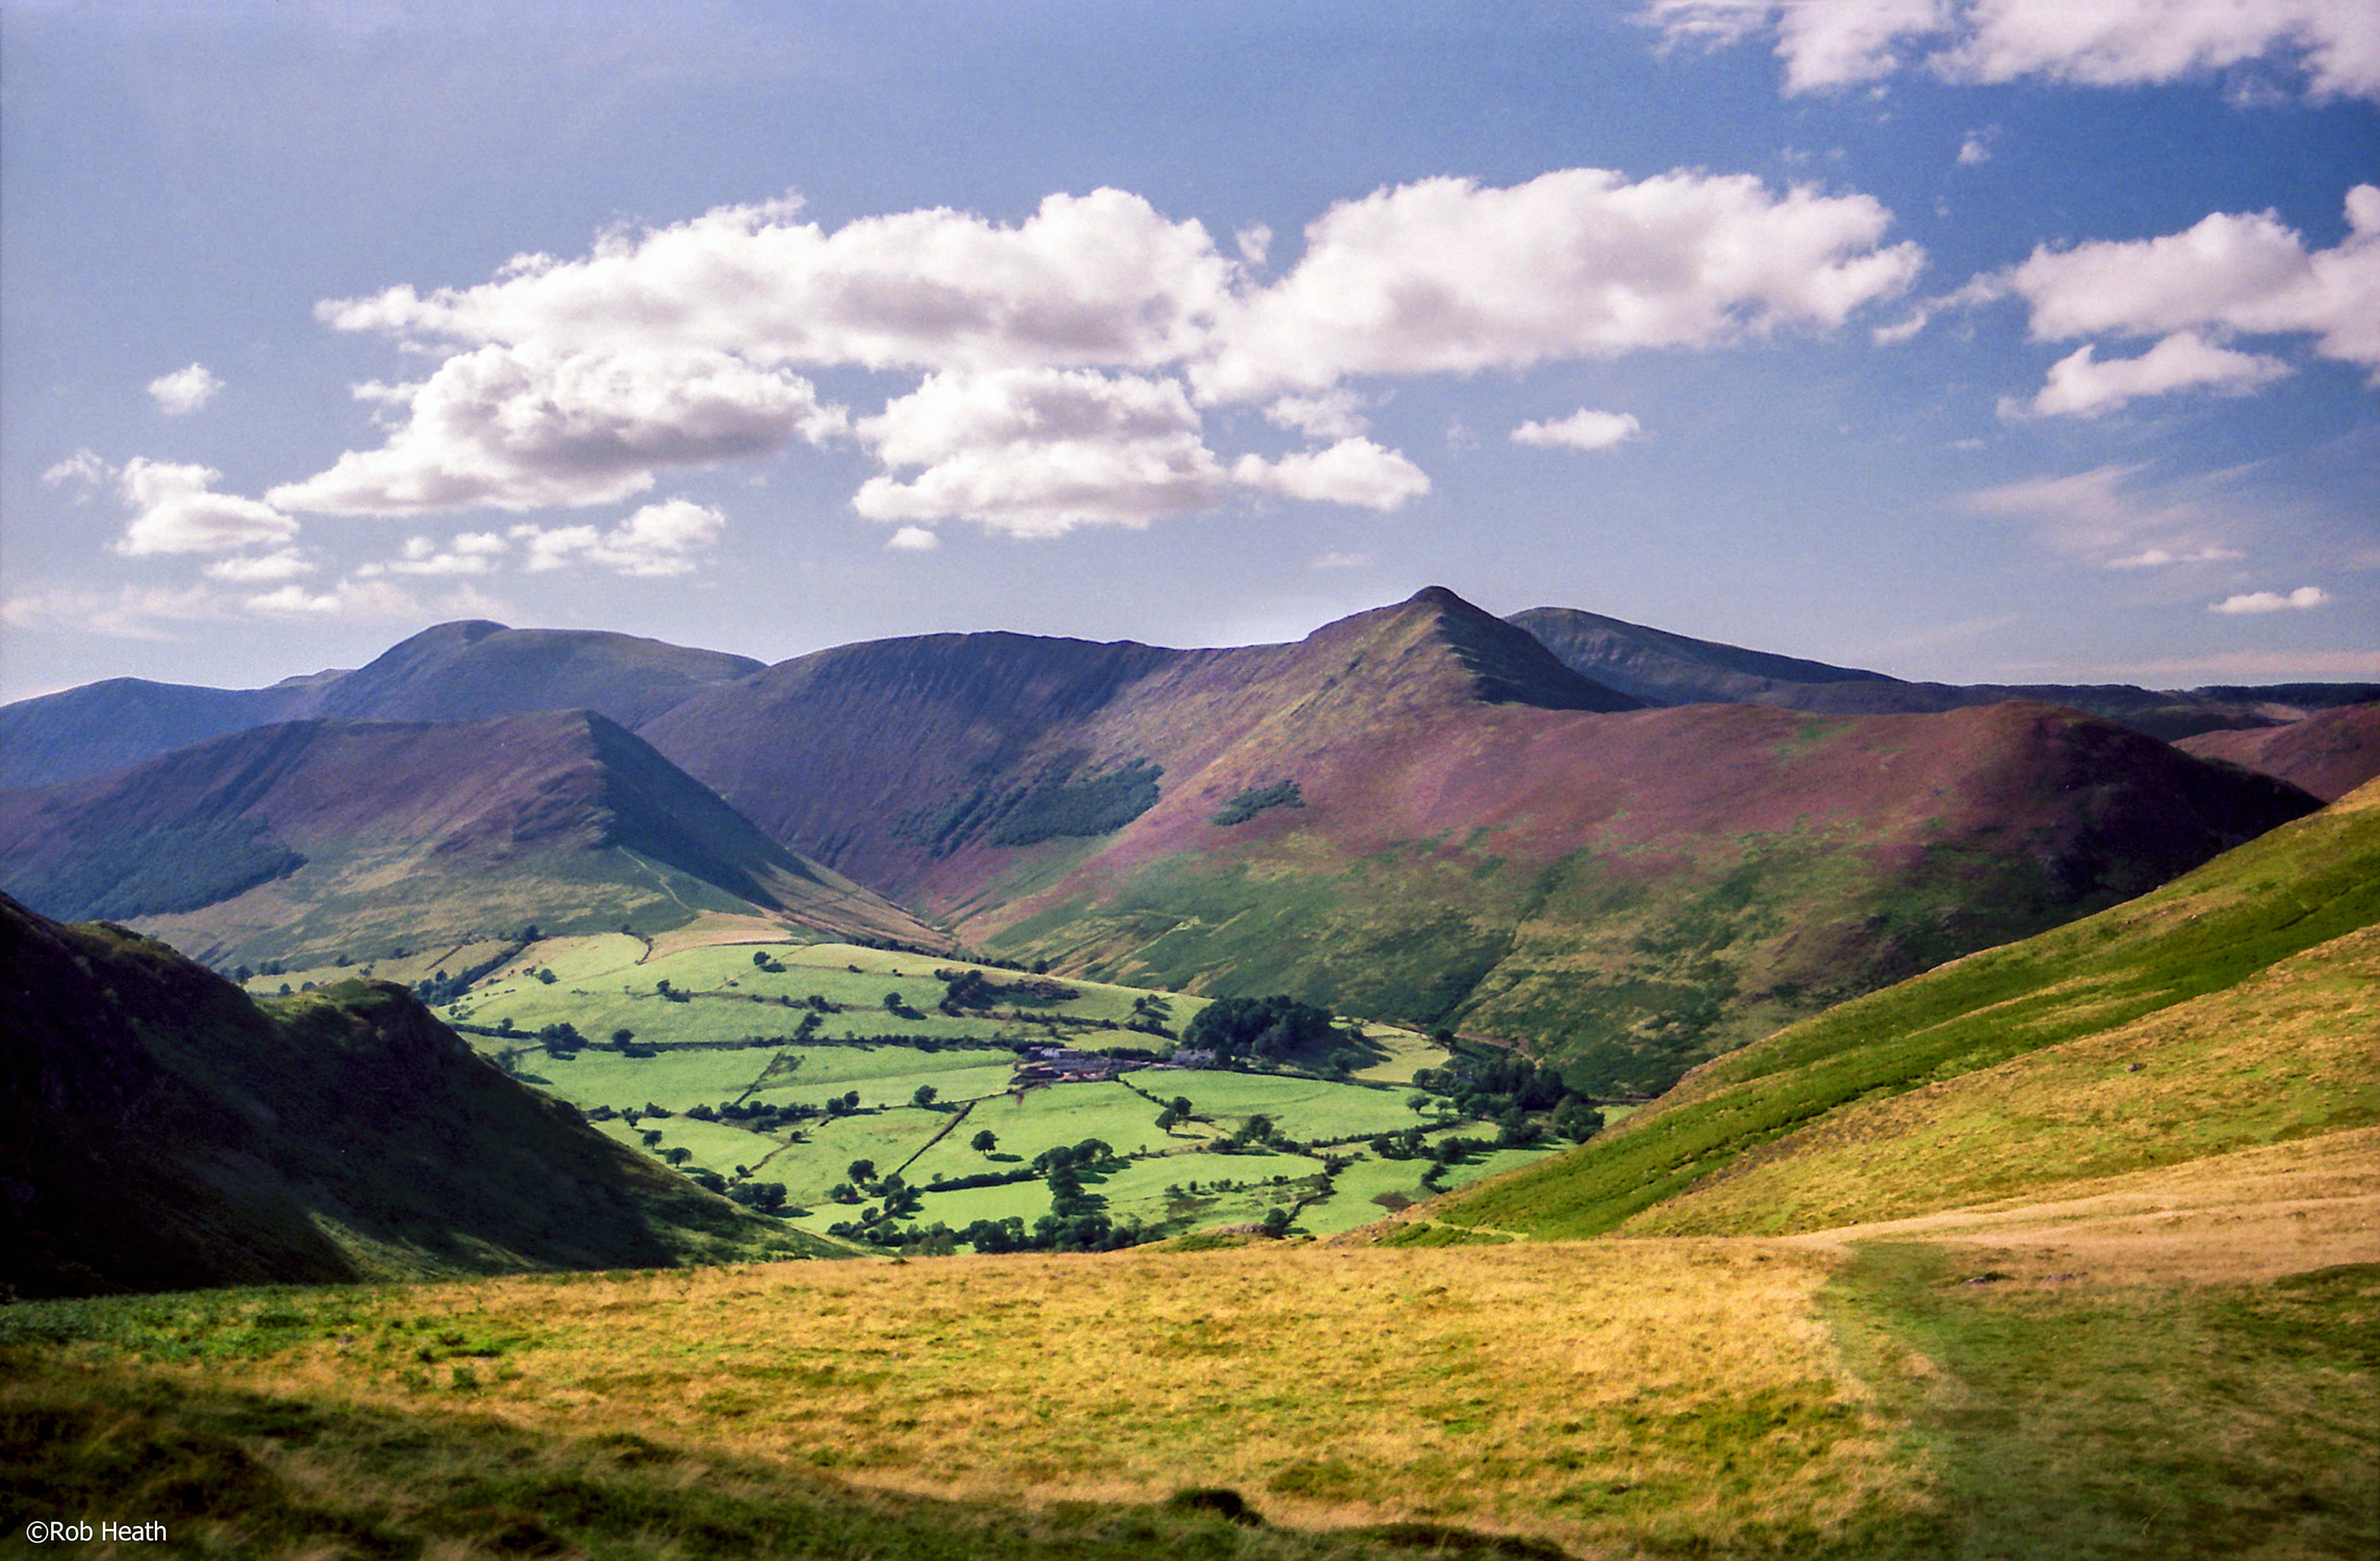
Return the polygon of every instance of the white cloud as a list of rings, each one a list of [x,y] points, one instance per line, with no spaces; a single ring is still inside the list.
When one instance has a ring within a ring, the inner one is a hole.
[[[127,586],[108,592],[69,588],[36,592],[11,598],[0,606],[0,621],[16,629],[35,630],[62,627],[115,637],[158,641],[176,637],[169,625],[225,619],[234,615],[218,591],[209,585],[198,584],[185,587],[168,588]]]
[[[1053,195],[1014,228],[944,208],[856,220],[831,234],[795,220],[796,200],[720,208],[684,224],[605,240],[584,260],[520,256],[496,280],[471,289],[441,289],[425,296],[401,285],[372,297],[327,302],[317,311],[334,326],[476,344],[539,345],[565,353],[707,348],[765,363],[854,364],[928,369],[1162,365],[1192,351],[1234,272],[1197,222],[1169,223],[1137,195],[1105,188],[1085,196]]]
[[[606,235],[584,257],[519,256],[481,285],[421,292],[407,285],[317,308],[334,328],[384,333],[438,361],[419,383],[357,386],[391,425],[383,442],[265,495],[283,509],[390,516],[483,506],[512,510],[616,503],[650,490],[659,472],[852,435],[889,468],[854,494],[860,514],[906,524],[965,517],[1022,536],[1213,508],[1233,479],[1207,444],[1199,405],[1256,399],[1271,420],[1331,447],[1251,466],[1249,481],[1279,492],[1362,493],[1373,504],[1427,483],[1412,464],[1364,442],[1363,399],[1342,384],[1356,375],[1455,373],[1664,347],[1720,345],[1791,325],[1829,330],[1864,305],[1901,292],[1923,262],[1914,244],[1883,245],[1891,213],[1867,196],[1773,190],[1755,178],[1679,172],[1631,183],[1611,171],[1572,168],[1507,189],[1435,178],[1338,205],[1309,227],[1305,255],[1278,283],[1257,280],[1272,235],[1246,228],[1230,258],[1197,222],[1170,222],[1136,194],[1052,195],[1014,225],[944,208],[860,219],[831,231],[799,220],[795,200],[720,208],[677,225]],[[919,371],[919,382],[870,417],[820,405],[803,366]],[[599,542],[547,543],[546,558],[591,551]]]
[[[2262,591],[2235,595],[2209,605],[2210,612],[2230,615],[2267,613],[2285,611],[2304,611],[2318,608],[2330,600],[2329,594],[2318,587],[2309,586],[2298,588],[2285,595],[2270,591]]]
[[[294,549],[284,550],[256,556],[238,556],[216,561],[204,566],[202,574],[209,578],[234,584],[257,584],[288,580],[315,571],[317,566]]]
[[[1956,157],[1957,163],[1961,166],[1979,166],[1990,161],[1993,154],[1990,146],[1990,132],[1970,132],[1963,139]]]
[[[125,464],[118,477],[119,492],[136,514],[114,551],[126,555],[226,551],[258,544],[286,542],[298,533],[298,522],[270,504],[234,495],[214,493],[210,487],[222,474],[202,466],[156,462],[137,456]]]
[[[512,546],[509,538],[496,532],[465,532],[455,536],[443,551],[426,535],[408,538],[396,559],[366,564],[356,572],[359,577],[391,574],[422,576],[482,575],[492,572]]]
[[[1265,408],[1264,417],[1275,426],[1291,429],[1316,439],[1342,439],[1364,433],[1368,423],[1361,414],[1362,399],[1352,392],[1341,388],[1316,395],[1289,395],[1277,398]]]
[[[2151,547],[2131,555],[2107,560],[2106,567],[2122,570],[2155,568],[2238,560],[2244,556],[2238,550],[2216,546],[2209,546],[2176,552],[2162,547]]]
[[[1640,422],[1633,414],[1607,412],[1582,408],[1566,417],[1550,422],[1527,421],[1512,430],[1510,437],[1512,442],[1540,446],[1557,446],[1593,451],[1610,448],[1642,434]]]
[[[1318,570],[1330,570],[1354,568],[1368,566],[1374,560],[1369,552],[1351,552],[1331,550],[1311,560],[1307,567]]]
[[[547,528],[525,524],[512,527],[510,537],[522,545],[528,573],[549,572],[583,561],[625,576],[668,576],[690,573],[697,565],[696,556],[714,544],[725,529],[725,518],[719,510],[679,498],[642,506],[619,525],[604,532],[590,525]]]
[[[939,548],[939,536],[932,530],[915,526],[903,526],[896,529],[886,544],[887,550],[919,552],[934,551]]]
[[[1967,297],[2013,294],[2031,306],[2030,330],[2035,339],[2058,340],[2091,335],[2169,335],[2194,330],[2252,334],[2312,333],[2319,355],[2361,365],[2380,381],[2380,187],[2367,184],[2352,188],[2344,202],[2350,231],[2335,248],[2308,251],[2301,235],[2268,213],[2210,215],[2182,233],[2137,241],[2098,241],[2061,250],[2039,248],[2024,263],[1971,284]]]
[[[402,587],[384,580],[346,580],[321,592],[310,592],[297,584],[285,585],[275,590],[246,597],[240,605],[252,616],[279,620],[334,618],[349,622],[402,623],[426,616],[420,603]]]
[[[1862,306],[1900,293],[1923,263],[1913,243],[1877,248],[1891,213],[1865,195],[1827,196],[1803,188],[1775,196],[1756,177],[1679,172],[1628,184],[1617,172],[1585,168],[1558,171],[1505,189],[1451,177],[1430,178],[1337,205],[1308,227],[1306,254],[1278,284],[1240,296],[1220,326],[1214,349],[1190,369],[1203,397],[1220,402],[1326,389],[1353,375],[1463,372],[1664,347],[1713,345],[1792,324],[1829,329]]]
[[[1232,469],[1234,482],[1303,500],[1391,510],[1430,490],[1429,478],[1400,452],[1385,449],[1366,438],[1345,439],[1318,452],[1294,453],[1271,462],[1253,454],[1243,455]]]
[[[424,383],[402,387],[359,386],[359,394],[406,406],[407,420],[380,450],[346,453],[328,472],[270,490],[268,498],[289,508],[336,514],[395,514],[478,506],[518,510],[614,502],[650,490],[658,466],[705,463],[771,452],[797,437],[824,438],[841,427],[842,413],[820,405],[809,381],[710,349],[647,347],[612,352],[566,352],[542,346],[487,346],[447,358]]]
[[[58,462],[43,471],[40,479],[43,485],[55,488],[70,480],[90,486],[105,480],[110,474],[109,468],[95,453],[87,448],[80,448],[71,456]]]
[[[161,409],[170,416],[187,415],[203,407],[223,386],[224,382],[200,364],[194,362],[187,368],[160,377],[149,382],[147,389]]]
[[[2201,387],[2240,394],[2291,374],[2291,367],[2279,358],[2212,345],[2194,332],[2182,332],[2157,342],[2147,353],[2136,357],[2099,361],[2094,345],[2087,344],[2049,369],[2046,384],[2027,407],[2003,402],[2003,415],[2070,416],[2095,417],[2135,398]]]
[[[2155,551],[2178,561],[2219,557],[2228,551],[2228,532],[2240,523],[2219,493],[2226,474],[2163,484],[2142,480],[2147,467],[2138,465],[2108,465],[2065,476],[2024,479],[1961,495],[1955,502],[1971,513],[2009,516],[2034,522],[2041,543],[2055,552],[2111,567]]]
[[[2252,61],[2286,60],[2303,68],[2312,93],[2380,97],[2380,22],[2357,0],[1652,0],[1641,18],[1662,30],[1667,44],[1729,45],[1773,34],[1789,93],[1835,90],[1885,78],[1919,57],[1934,73],[1953,80],[1991,83],[2036,77],[2070,83],[2111,86],[2170,81]]]
[[[908,523],[963,517],[1018,537],[1052,537],[1080,526],[1108,524],[1137,527],[1162,516],[1210,508],[1220,502],[1229,478],[1202,439],[1200,418],[1178,381],[1131,375],[1110,378],[1092,371],[1038,369],[929,376],[917,391],[890,402],[881,415],[856,422],[855,431],[890,469],[924,468],[906,481],[889,475],[868,479],[854,498],[855,508],[870,519]]]

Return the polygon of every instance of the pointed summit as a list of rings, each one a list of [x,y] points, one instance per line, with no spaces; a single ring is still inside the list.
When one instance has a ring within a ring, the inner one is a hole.
[[[1431,586],[1394,606],[1357,614],[1316,631],[1307,643],[1337,649],[1360,642],[1376,671],[1392,668],[1398,677],[1425,678],[1450,658],[1468,683],[1468,696],[1481,703],[1525,705],[1546,709],[1613,712],[1643,708],[1643,703],[1569,668],[1534,635],[1487,612],[1444,587]]]

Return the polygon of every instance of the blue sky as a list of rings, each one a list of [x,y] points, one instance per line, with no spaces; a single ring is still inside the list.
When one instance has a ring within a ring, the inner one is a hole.
[[[242,686],[365,659],[448,617],[624,630],[773,659],[857,638],[985,627],[1185,645],[1277,639],[1440,583],[1497,611],[1566,605],[1736,643],[1946,681],[2232,683],[2380,676],[2380,18],[2346,0],[1637,0],[1608,5],[783,5],[0,4],[0,698],[119,675]]]

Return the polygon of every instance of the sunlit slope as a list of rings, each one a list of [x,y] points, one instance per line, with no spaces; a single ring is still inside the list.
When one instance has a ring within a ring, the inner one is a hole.
[[[2231,852],[2161,889],[2066,927],[1982,954],[1839,1008],[1704,1068],[1624,1129],[1535,1169],[1432,1207],[1435,1222],[1564,1238],[1609,1231],[1789,1231],[1912,1215],[2057,1183],[2380,1121],[2371,1052],[2380,1016],[2380,783],[2368,784],[2318,814]]]

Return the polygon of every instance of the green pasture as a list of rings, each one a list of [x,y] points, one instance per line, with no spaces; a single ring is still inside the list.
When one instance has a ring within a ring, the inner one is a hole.
[[[589,1047],[565,1059],[531,1047],[520,1055],[516,1071],[520,1077],[538,1083],[585,1109],[606,1105],[618,1111],[638,1108],[650,1102],[680,1113],[696,1105],[716,1106],[743,1097],[778,1054],[768,1048],[668,1051],[643,1059]],[[487,1037],[469,1037],[484,1050],[505,1050],[503,1044]]]
[[[1148,1095],[1168,1102],[1178,1096],[1189,1098],[1196,1116],[1209,1117],[1232,1129],[1256,1114],[1272,1118],[1280,1137],[1300,1141],[1367,1136],[1438,1120],[1435,1115],[1415,1113],[1406,1104],[1411,1092],[1397,1088],[1344,1083],[1293,1075],[1242,1073],[1217,1070],[1165,1070],[1131,1073],[1125,1078]]]

